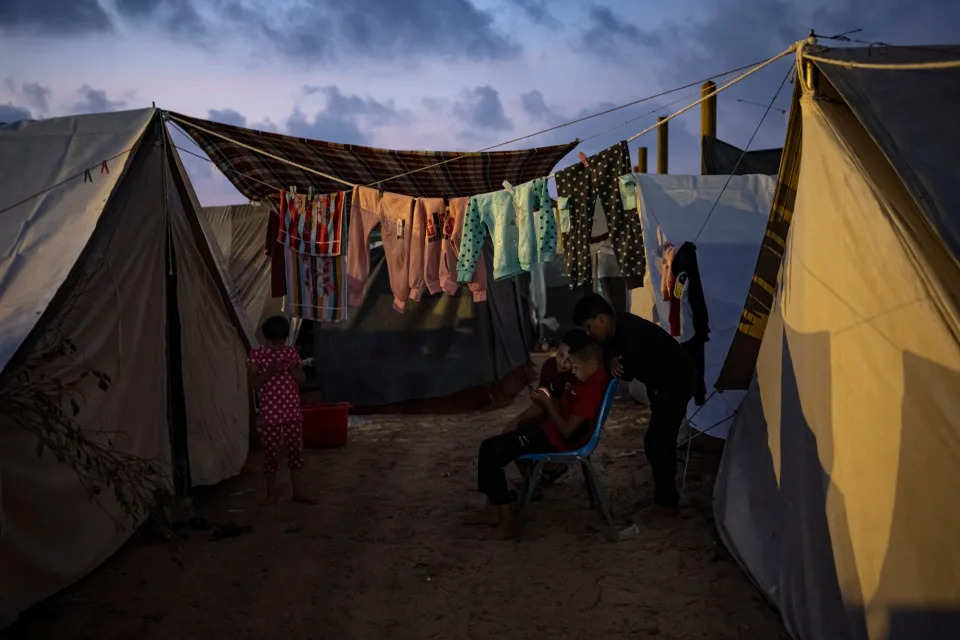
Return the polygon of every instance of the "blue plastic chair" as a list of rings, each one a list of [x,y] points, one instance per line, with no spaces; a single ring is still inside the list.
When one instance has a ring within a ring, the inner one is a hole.
[[[528,454],[520,456],[518,460],[526,460],[535,463],[532,472],[526,477],[518,506],[518,533],[517,537],[519,541],[526,510],[532,499],[542,475],[544,463],[566,464],[570,465],[580,463],[591,507],[598,507],[607,524],[610,539],[615,542],[620,538],[614,525],[610,510],[590,457],[596,448],[602,430],[615,398],[619,380],[615,377],[608,386],[598,416],[596,425],[589,441],[582,447],[573,451],[538,454]]]

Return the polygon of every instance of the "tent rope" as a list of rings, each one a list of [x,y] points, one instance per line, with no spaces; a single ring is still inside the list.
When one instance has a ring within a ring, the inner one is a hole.
[[[40,196],[73,180],[87,175],[92,171],[102,166],[103,162],[108,162],[118,158],[132,151],[133,146],[96,164],[64,179],[44,189],[26,197],[0,210],[0,215],[5,213]]]
[[[804,59],[830,65],[851,69],[888,70],[940,70],[945,69],[960,68],[960,60],[950,60],[916,63],[866,63],[831,59],[805,53],[802,54]]]
[[[293,161],[275,155],[263,150],[232,139],[224,135],[187,121],[181,119],[168,112],[163,112],[166,118],[196,129],[219,138],[248,150],[315,175],[352,187],[357,186],[343,179],[322,172]]]
[[[629,107],[696,86],[710,80],[751,68],[760,63],[752,63],[725,72],[707,77],[688,84],[645,97],[620,105],[566,122],[561,123],[539,131],[493,145],[474,152],[469,152],[429,165],[390,177],[370,184],[370,187],[426,170],[432,169],[460,159],[466,157],[486,152],[504,146],[573,125]],[[597,136],[610,131],[649,114],[645,114],[628,122],[585,139],[586,140],[576,139],[578,145]],[[556,174],[552,174],[548,178],[552,177]],[[664,108],[659,106],[658,110]]]
[[[732,170],[728,176],[721,190],[695,236],[693,243],[696,244],[702,232],[716,209],[723,194],[727,188],[759,131],[784,87],[793,70],[792,65],[788,70],[774,95],[767,106],[762,116],[749,140],[746,145],[742,150]]]
[[[800,42],[793,44],[787,49],[752,68],[728,82],[718,87],[713,91],[680,110],[668,116],[662,121],[642,131],[627,139],[629,143],[644,135],[656,129],[663,124],[679,116],[732,86],[740,82],[755,73],[775,62],[794,53],[798,50]]]

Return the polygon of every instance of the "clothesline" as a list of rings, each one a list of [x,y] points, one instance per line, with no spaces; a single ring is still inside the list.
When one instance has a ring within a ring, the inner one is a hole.
[[[563,128],[667,95],[699,85],[709,80],[729,75],[745,69],[756,69],[761,62],[743,66],[639,99],[579,118],[471,152],[466,152],[445,160],[373,182],[366,186],[372,187],[416,173],[438,167],[463,158],[487,152],[497,148]],[[163,114],[165,118],[194,127],[201,131],[237,145],[258,154],[351,187],[356,186],[345,180],[321,172],[246,144],[234,140],[224,135],[194,124],[186,122],[164,110]],[[591,139],[654,112],[637,117],[618,126],[590,137]],[[678,103],[674,100],[669,106]],[[577,138],[578,143],[583,142]]]
[[[766,60],[751,68],[746,72],[726,83],[718,87],[708,94],[703,96],[692,103],[659,121],[654,125],[645,129],[626,140],[631,142],[651,131],[658,129],[662,125],[695,107],[741,81],[760,70],[779,60],[796,52],[800,43],[793,43],[789,48],[773,57]],[[549,178],[556,178],[556,173],[546,176]]]
[[[350,187],[357,186],[349,182],[338,177],[330,175],[285,158],[280,157],[263,150],[232,139],[219,133],[192,123],[189,123],[167,112],[163,112],[165,118],[193,127],[199,130],[251,151],[285,164],[292,166],[307,172],[345,185]]]
[[[130,152],[134,148],[131,147],[95,164],[52,185],[4,208],[0,210],[1,215],[23,204],[73,180],[81,177],[88,176],[91,171],[105,167],[107,163],[117,158]],[[106,172],[109,173],[109,168]]]

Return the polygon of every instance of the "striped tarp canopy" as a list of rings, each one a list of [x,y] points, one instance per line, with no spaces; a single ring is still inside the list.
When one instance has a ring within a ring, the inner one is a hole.
[[[277,190],[295,186],[302,191],[312,186],[317,192],[328,193],[350,189],[348,185],[325,178],[290,164],[292,162],[343,180],[350,184],[371,185],[398,175],[448,160],[452,161],[382,183],[383,190],[419,197],[462,197],[499,190],[504,180],[516,185],[549,174],[558,161],[575,147],[576,141],[562,145],[493,152],[470,153],[443,151],[401,151],[307,139],[260,131],[195,118],[168,111],[169,118],[193,138],[241,193],[252,201],[271,200]]]

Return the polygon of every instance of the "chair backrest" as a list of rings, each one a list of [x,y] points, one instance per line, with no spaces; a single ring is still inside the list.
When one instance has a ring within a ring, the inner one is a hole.
[[[619,378],[613,378],[609,383],[604,396],[593,433],[590,439],[585,445],[575,452],[577,455],[586,456],[592,454],[598,444],[600,433],[607,419],[613,404],[616,394],[619,382]]]

